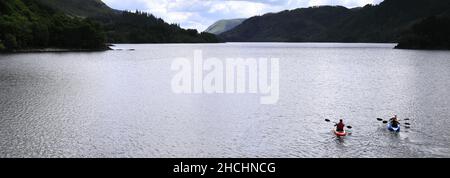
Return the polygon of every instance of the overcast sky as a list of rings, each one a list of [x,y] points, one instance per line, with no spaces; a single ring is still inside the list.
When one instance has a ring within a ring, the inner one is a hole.
[[[384,0],[102,0],[112,8],[123,10],[142,10],[153,14],[156,16],[161,18],[170,23],[178,23],[184,28],[193,28],[202,31],[217,20],[237,18],[245,18],[257,15],[261,15],[270,12],[276,12],[288,9],[293,9],[301,7],[306,7],[320,5],[342,5],[348,7],[354,7],[363,6],[367,4],[377,4]]]

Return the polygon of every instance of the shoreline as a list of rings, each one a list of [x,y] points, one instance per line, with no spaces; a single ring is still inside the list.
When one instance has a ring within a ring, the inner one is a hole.
[[[398,45],[394,47],[394,49],[407,50],[421,50],[438,51],[450,51],[450,48],[444,47],[419,47],[412,45],[398,44]]]
[[[7,51],[9,50],[4,51],[0,51],[0,54],[5,54],[24,53],[55,53],[62,52],[60,53],[69,52],[100,52],[104,51],[113,50],[111,47],[115,45],[109,44],[108,45],[102,48],[88,49],[80,49],[72,48],[74,49],[68,48],[41,48],[23,49],[15,50]]]
[[[4,54],[35,53],[57,53],[78,52],[96,52],[113,51],[118,50],[116,51],[126,50],[133,51],[136,49],[117,49],[111,48],[115,46],[114,44],[108,44],[107,46],[103,48],[93,49],[81,49],[59,48],[44,48],[26,49],[7,51],[0,51],[0,54]],[[421,50],[444,51],[449,51],[450,49],[442,48],[424,48],[410,47],[403,45],[398,44],[400,43],[372,43],[375,44],[397,44],[392,48],[394,49],[407,50]],[[340,42],[224,42],[222,43],[206,43],[209,44],[214,44],[237,43],[291,43],[289,44],[298,43],[332,43],[355,44],[367,44],[365,43]],[[119,44],[197,44],[199,43],[116,43]],[[199,44],[204,44],[205,43],[201,43]]]

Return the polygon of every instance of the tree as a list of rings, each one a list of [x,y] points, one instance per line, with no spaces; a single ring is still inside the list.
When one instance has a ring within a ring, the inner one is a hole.
[[[408,30],[404,32],[400,38],[400,41],[396,48],[421,49],[450,49],[450,36],[448,32],[450,31],[450,18],[446,17],[439,17],[433,16],[425,19],[414,25]]]
[[[4,43],[6,48],[9,49],[16,49],[18,46],[18,44],[15,36],[11,34],[10,35],[9,33],[5,35],[5,43]]]
[[[48,27],[46,24],[35,22],[32,26],[32,34],[34,38],[33,41],[33,46],[48,46],[49,42],[49,36],[50,36],[49,32]]]
[[[0,51],[5,51],[6,49],[6,48],[0,39]]]

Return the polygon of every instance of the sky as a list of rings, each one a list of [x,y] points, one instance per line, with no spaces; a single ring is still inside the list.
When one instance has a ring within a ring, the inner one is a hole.
[[[377,4],[384,0],[103,0],[106,4],[115,9],[124,10],[138,10],[151,13],[169,23],[175,23],[180,24],[181,27],[195,29],[202,31],[215,22],[215,21],[223,19],[246,18],[257,15],[262,15],[266,13],[312,6],[325,5],[340,5],[351,8],[363,6],[367,4]]]

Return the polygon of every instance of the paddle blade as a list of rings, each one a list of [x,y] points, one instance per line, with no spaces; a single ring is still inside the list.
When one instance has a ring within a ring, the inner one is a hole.
[[[380,118],[377,118],[378,121],[382,121],[384,119]]]
[[[383,121],[384,124],[385,122],[385,124],[389,122],[387,121]]]
[[[325,119],[326,122],[330,122],[330,120],[329,119]]]
[[[406,129],[410,129],[410,126],[405,126]]]
[[[410,125],[412,124],[408,123],[404,123],[404,124],[409,126]]]
[[[348,129],[352,129],[352,126],[347,126]]]
[[[411,119],[408,118],[406,118],[402,120],[408,121]]]

